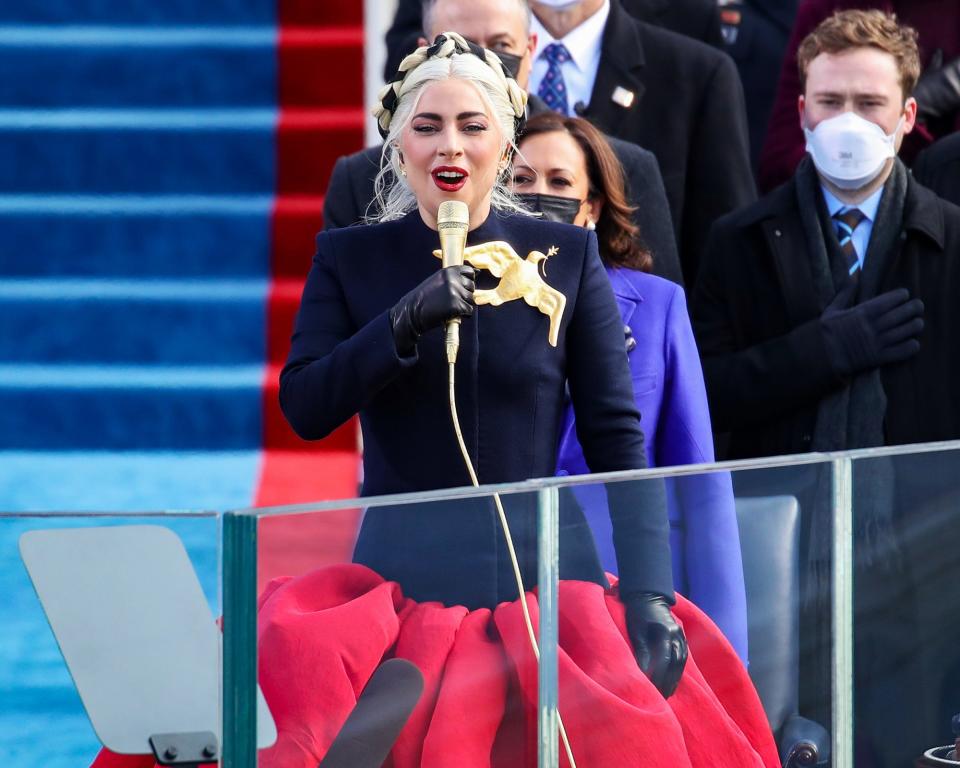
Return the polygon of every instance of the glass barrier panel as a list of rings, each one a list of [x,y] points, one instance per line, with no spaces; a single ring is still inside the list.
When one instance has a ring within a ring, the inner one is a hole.
[[[956,447],[933,449],[916,447],[905,452],[854,459],[852,472],[854,512],[853,519],[854,626],[855,662],[853,676],[856,750],[864,765],[882,766],[954,764],[941,762],[954,747],[955,736],[950,722],[960,711],[960,480],[960,451]]]
[[[732,471],[700,467],[624,474],[603,482],[599,476],[566,479],[560,489],[559,706],[577,765],[613,764],[625,755],[639,760],[638,764],[737,766],[781,764],[780,756],[810,748],[827,760],[831,750],[832,706],[832,658],[830,637],[819,637],[803,624],[804,542],[809,523],[804,489],[822,483],[829,494],[834,464],[821,460],[801,465]],[[685,640],[687,657],[684,666],[681,637]],[[828,598],[826,620],[829,628],[831,603]]]
[[[280,735],[280,742],[259,752],[259,766],[278,766],[301,761],[326,767],[380,765],[391,751],[399,764],[473,764],[478,753],[503,764],[538,764],[538,663],[531,640],[539,636],[538,584],[539,511],[551,494],[529,489],[498,494],[465,490],[322,505],[260,511],[257,532],[257,587],[248,594],[259,601],[256,646],[232,647],[233,639],[225,630],[225,664],[232,653],[258,654],[259,683]],[[556,658],[556,647],[538,649],[548,661]],[[506,537],[497,503],[501,505],[511,536]],[[362,762],[380,750],[380,762]],[[527,599],[519,601],[518,575]]]

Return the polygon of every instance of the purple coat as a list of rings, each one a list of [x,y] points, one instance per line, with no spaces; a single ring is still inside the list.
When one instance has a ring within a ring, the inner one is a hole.
[[[682,289],[669,281],[633,269],[606,269],[625,325],[630,325],[638,345],[628,354],[635,396],[640,412],[650,467],[714,462],[713,440],[703,376]],[[724,472],[667,481],[667,489],[674,587],[706,612],[725,634],[743,660],[747,660],[746,602],[737,523],[730,475]],[[575,490],[597,540],[603,566],[615,574],[616,564],[605,494],[600,486],[584,486]],[[562,428],[558,459],[558,474],[585,474],[589,472],[576,434],[572,408],[568,406]]]

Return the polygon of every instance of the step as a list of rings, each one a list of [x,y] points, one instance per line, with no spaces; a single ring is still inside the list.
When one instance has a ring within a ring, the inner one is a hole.
[[[273,27],[80,27],[46,26],[20,27],[0,26],[0,71],[5,72],[5,86],[0,96],[4,108],[99,107],[273,107],[277,102],[277,30]]]
[[[361,27],[286,28],[278,31],[275,27],[0,27],[0,70],[6,73],[6,86],[1,95],[3,107],[37,108],[64,107],[271,107],[279,103],[291,107],[314,107],[363,104],[363,31]]]
[[[365,105],[363,52],[365,42],[363,26],[358,25],[351,27],[282,27],[279,32],[279,103],[284,109],[338,105],[361,107]]]
[[[285,361],[289,351],[291,338],[303,291],[304,281],[292,278],[274,280],[270,287],[268,307],[269,319],[267,325],[267,346],[270,362],[282,365]]]
[[[0,365],[0,450],[251,450],[262,445],[263,423],[261,402],[264,379],[263,365],[213,367]]]
[[[359,0],[354,0],[350,2],[317,2],[317,0],[277,0],[279,22],[282,26],[295,25],[362,25],[364,21],[364,3]]]
[[[316,452],[339,451],[354,452],[358,450],[359,442],[359,419],[354,417],[322,440],[306,441],[298,437],[287,422],[279,405],[279,375],[282,364],[271,364],[267,367],[263,395],[264,433],[263,445],[265,449],[274,450],[309,451]]]
[[[364,147],[365,108],[344,107],[319,110],[283,109],[280,113],[277,172],[277,191],[283,195],[300,195],[317,196],[325,193],[334,162],[341,156],[353,153]]]
[[[0,192],[37,193],[156,193],[267,194],[275,188],[275,111],[271,109],[253,110],[0,110],[0,166],[9,170],[0,177]]]
[[[262,362],[266,354],[265,325],[268,282],[264,280],[211,280],[9,279],[0,282],[0,361],[7,363],[34,363],[208,365],[256,364]]]
[[[0,452],[0,510],[5,512],[60,511],[132,512],[138,510],[222,510],[253,506],[262,459],[261,450],[242,451],[198,451],[180,452],[158,451],[4,451]]]
[[[95,194],[216,194],[233,195],[268,194],[277,190],[292,194],[320,194],[325,190],[335,158],[354,151],[362,142],[363,110],[331,108],[278,114],[272,109],[228,110],[0,110],[0,166],[6,170],[0,177],[0,193]]]
[[[11,277],[71,276],[76,277],[175,277],[183,279],[198,277],[265,278],[270,270],[272,195],[242,196],[165,195],[161,196],[84,196],[0,195],[0,275]],[[281,231],[290,227],[283,215],[273,223]],[[306,253],[307,266],[312,254]]]
[[[323,227],[323,218],[322,214],[324,198],[319,196],[299,195],[283,195],[277,197],[273,225],[272,271],[274,276],[281,279],[290,278],[304,279],[309,271],[315,251],[316,236]]]
[[[275,24],[277,17],[277,0],[165,0],[127,0],[120,2],[113,0],[4,0],[0,5],[0,23],[33,24],[119,24],[142,25],[172,24],[251,25]],[[341,3],[323,3],[323,5],[341,5]],[[352,1],[342,5],[353,6]]]

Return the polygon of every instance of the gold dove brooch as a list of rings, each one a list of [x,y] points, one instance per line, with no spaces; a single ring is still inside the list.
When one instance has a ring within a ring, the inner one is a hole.
[[[539,251],[531,251],[524,261],[510,244],[504,241],[492,241],[484,244],[468,246],[464,249],[464,261],[479,270],[486,270],[501,279],[496,288],[487,290],[475,290],[474,295],[475,304],[496,306],[521,298],[530,306],[534,307],[550,319],[548,339],[551,346],[557,346],[560,323],[566,303],[566,296],[547,284],[540,273],[540,265],[559,251],[554,245],[545,254]],[[434,250],[434,256],[441,258],[441,250]]]

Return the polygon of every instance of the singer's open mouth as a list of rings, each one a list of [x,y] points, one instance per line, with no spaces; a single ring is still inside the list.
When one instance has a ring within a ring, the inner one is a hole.
[[[463,187],[469,175],[464,169],[458,167],[446,166],[441,166],[432,170],[431,174],[437,186],[444,191],[456,191]]]

